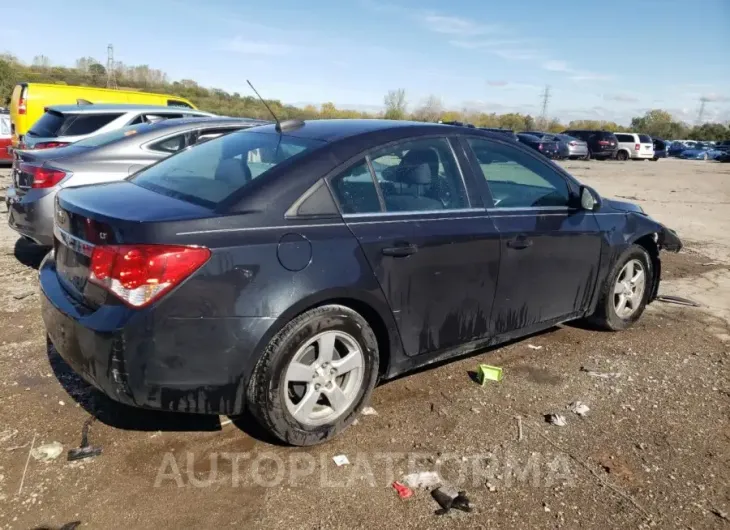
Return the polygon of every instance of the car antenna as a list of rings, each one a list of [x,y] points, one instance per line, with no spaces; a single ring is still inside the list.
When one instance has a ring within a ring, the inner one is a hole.
[[[304,121],[295,119],[291,120],[285,120],[282,124],[277,117],[270,107],[258,92],[249,80],[247,80],[247,83],[269,112],[276,122],[275,129],[278,133],[280,133],[285,130],[295,129],[300,127],[304,125]]]

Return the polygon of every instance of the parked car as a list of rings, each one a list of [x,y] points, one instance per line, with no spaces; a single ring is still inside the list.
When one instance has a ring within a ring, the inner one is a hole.
[[[10,152],[11,143],[12,139],[9,114],[5,112],[0,112],[0,164],[9,164],[12,160],[12,156]]]
[[[522,143],[550,158],[556,159],[560,157],[559,147],[557,142],[546,140],[534,135],[525,133],[517,133],[518,140]]]
[[[59,105],[69,105],[82,103],[91,104],[102,104],[163,105],[161,106],[195,109],[194,105],[186,99],[176,96],[163,94],[139,92],[135,91],[55,84],[31,83],[20,83],[15,86],[10,99],[10,109],[14,147],[20,147],[26,133],[44,114],[48,107]]]
[[[617,160],[640,159],[654,159],[654,148],[652,140],[650,136],[636,133],[615,133],[618,143],[618,150],[616,156]]]
[[[725,152],[721,149],[717,149],[709,143],[697,142],[694,148],[681,151],[680,158],[684,159],[703,160],[714,160]]]
[[[588,153],[587,158],[606,159],[615,159],[618,148],[618,142],[615,135],[609,131],[591,130],[567,130],[561,133],[582,140],[586,142],[588,146]]]
[[[674,141],[670,147],[668,153],[670,157],[679,157],[684,150],[691,149],[682,141]]]
[[[11,187],[6,190],[6,202],[8,209],[8,223],[11,228],[40,246],[53,246],[53,212],[56,195],[59,189],[124,179],[135,171],[139,170],[190,146],[229,132],[265,123],[257,120],[226,118],[190,118],[161,121],[155,124],[141,124],[94,136],[65,147],[36,151],[17,151],[12,175],[13,181]]]
[[[71,105],[49,107],[44,115],[30,128],[19,146],[20,149],[45,149],[65,146],[94,135],[120,129],[126,126],[157,122],[162,120],[189,117],[212,117],[212,114],[196,110],[158,106],[118,105]]]
[[[559,153],[558,158],[562,159],[575,158],[585,158],[588,152],[587,143],[576,138],[563,134],[556,134],[537,131],[525,131],[525,133],[540,137],[544,141],[551,141],[557,143]]]
[[[669,141],[658,138],[652,138],[652,141],[654,149],[654,155],[652,159],[654,162],[661,158],[668,158],[668,151],[671,144]]]
[[[39,267],[42,315],[51,343],[74,370],[111,398],[134,406],[194,413],[237,415],[247,410],[269,433],[292,445],[310,445],[327,441],[352,423],[367,403],[376,382],[483,347],[530,334],[572,319],[589,318],[595,324],[616,331],[631,326],[656,296],[660,278],[659,250],[678,251],[682,245],[676,234],[630,203],[605,198],[526,146],[477,129],[390,120],[317,120],[285,122],[232,133],[180,152],[120,182],[66,189],[58,194],[54,249]]]

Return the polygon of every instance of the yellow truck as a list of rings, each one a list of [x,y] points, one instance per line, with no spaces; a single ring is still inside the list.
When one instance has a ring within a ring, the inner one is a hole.
[[[197,109],[191,102],[183,98],[171,95],[122,90],[116,90],[92,87],[34,83],[21,83],[16,85],[11,96],[10,109],[12,145],[17,147],[22,138],[37,120],[44,114],[46,107],[57,105],[80,104],[98,104],[105,103],[124,104],[157,105]]]

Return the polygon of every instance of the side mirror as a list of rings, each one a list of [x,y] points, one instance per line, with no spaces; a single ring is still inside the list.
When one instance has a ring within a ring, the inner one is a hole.
[[[595,190],[590,187],[586,186],[581,186],[580,192],[580,196],[581,208],[588,211],[594,211],[598,210],[601,206],[601,197]]]

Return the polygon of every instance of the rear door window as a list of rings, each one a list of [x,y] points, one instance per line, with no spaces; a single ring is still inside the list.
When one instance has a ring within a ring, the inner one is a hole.
[[[86,114],[68,115],[63,125],[57,132],[57,136],[73,136],[90,134],[95,132],[102,128],[121,116],[120,113],[105,113],[101,114]]]
[[[639,139],[641,143],[652,143],[652,140],[650,136],[641,134],[640,136],[639,134]]]
[[[633,143],[634,139],[632,135],[622,134],[615,134],[615,135],[619,142],[626,143]]]
[[[378,190],[366,160],[364,158],[331,180],[331,186],[340,206],[343,214],[375,213],[382,211]]]
[[[291,158],[314,149],[325,143],[318,140],[299,138],[264,132],[240,131],[205,142],[193,149],[182,151],[136,174],[132,181],[138,185],[159,193],[209,207],[214,207],[231,195],[241,190],[253,180],[260,177],[276,166]]]
[[[189,133],[181,133],[164,139],[149,145],[148,149],[155,151],[167,153],[174,153],[185,148],[186,147],[187,137]]]
[[[407,141],[375,152],[370,155],[371,164],[388,212],[409,212],[465,209],[469,207],[464,182],[453,152],[446,137]]]

